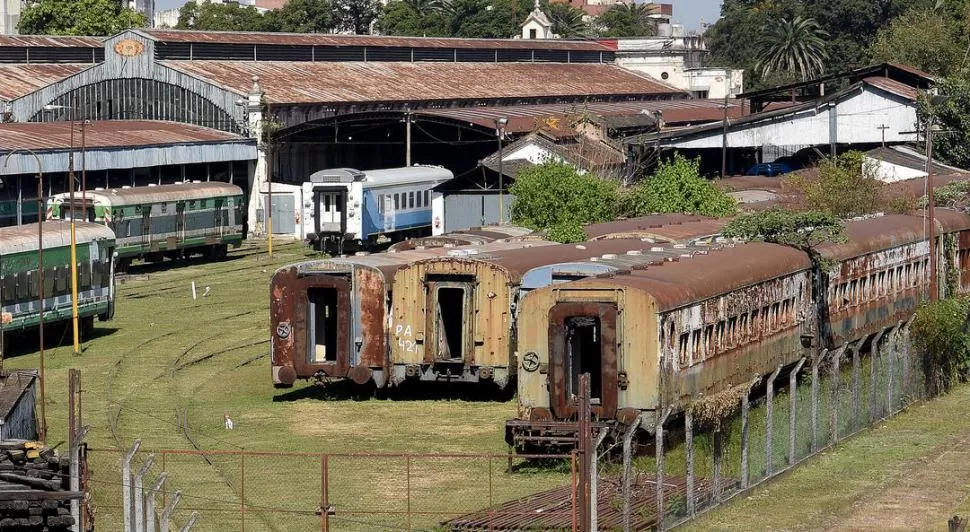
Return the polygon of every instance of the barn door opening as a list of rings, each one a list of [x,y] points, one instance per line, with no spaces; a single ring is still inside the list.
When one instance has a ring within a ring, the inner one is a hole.
[[[603,386],[602,380],[603,358],[601,336],[602,328],[599,318],[595,316],[573,316],[565,320],[567,354],[566,355],[567,390],[570,395],[579,395],[579,376],[584,373],[590,373],[591,404],[601,404]]]
[[[474,284],[470,278],[465,276],[444,276],[436,280],[430,281],[427,294],[428,300],[426,308],[429,312],[433,338],[431,358],[435,361],[444,362],[470,362],[469,354],[473,352],[473,304]]]
[[[309,308],[309,320],[310,351],[309,355],[310,363],[319,364],[330,362],[336,362],[338,353],[338,314],[337,309],[338,293],[336,288],[309,288],[308,292]]]

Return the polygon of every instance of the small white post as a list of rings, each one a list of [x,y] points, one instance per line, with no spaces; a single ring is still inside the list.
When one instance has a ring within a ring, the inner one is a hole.
[[[143,485],[144,478],[151,466],[154,459],[154,455],[150,453],[136,475],[134,481],[134,497],[135,519],[134,524],[136,532],[145,532],[144,492]]]
[[[160,524],[161,532],[169,532],[170,528],[170,519],[174,511],[182,496],[181,490],[177,490],[162,513]]]
[[[195,281],[192,281],[191,284],[192,297],[194,301],[195,300],[197,299],[197,294],[196,285]]]
[[[163,472],[158,477],[154,486],[149,491],[146,496],[146,532],[155,532],[155,523],[157,508],[157,503],[156,498],[157,494],[163,487],[167,478],[167,472]]]

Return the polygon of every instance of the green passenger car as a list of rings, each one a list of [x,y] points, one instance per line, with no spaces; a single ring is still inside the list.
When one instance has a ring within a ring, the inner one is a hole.
[[[38,223],[0,228],[0,301],[2,305],[3,332],[35,328],[40,322],[41,300],[38,242]],[[93,327],[95,315],[102,321],[112,319],[114,312],[114,267],[115,235],[110,229],[98,224],[78,222],[76,226],[76,243],[78,286],[78,312],[82,331],[89,332]],[[71,276],[70,224],[63,221],[51,221],[43,223],[43,244],[44,322],[49,323],[70,320],[72,315]]]
[[[237,186],[221,182],[187,183],[88,191],[86,195],[87,206],[82,206],[81,194],[75,193],[75,209],[84,211],[87,220],[106,225],[115,231],[120,268],[124,268],[132,259],[140,257],[150,261],[160,261],[163,257],[180,258],[197,252],[211,258],[224,258],[229,245],[239,247],[243,237],[242,221],[244,201],[243,191]],[[50,200],[50,216],[56,219],[70,219],[70,198],[68,193],[60,193]]]

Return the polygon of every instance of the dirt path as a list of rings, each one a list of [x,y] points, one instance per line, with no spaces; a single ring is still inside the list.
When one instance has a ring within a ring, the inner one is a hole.
[[[845,517],[837,518],[829,530],[923,530],[940,529],[953,514],[953,510],[970,496],[970,430],[938,447],[925,457],[910,464],[888,486],[860,500]]]

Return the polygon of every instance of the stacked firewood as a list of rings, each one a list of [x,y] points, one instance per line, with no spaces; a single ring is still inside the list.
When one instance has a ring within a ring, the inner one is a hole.
[[[70,500],[82,498],[80,493],[70,491],[70,456],[60,456],[55,449],[47,447],[38,442],[17,440],[0,441],[0,530],[68,530],[74,523],[70,508]]]

